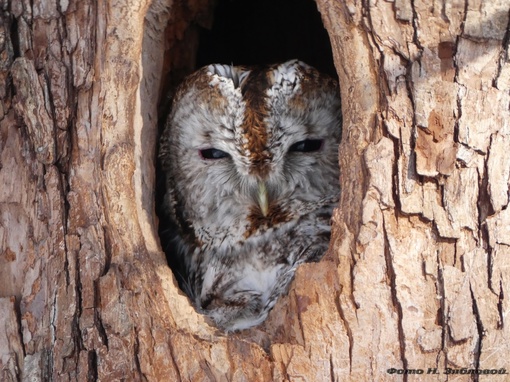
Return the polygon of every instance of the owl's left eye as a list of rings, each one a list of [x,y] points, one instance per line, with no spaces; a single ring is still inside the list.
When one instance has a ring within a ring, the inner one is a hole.
[[[318,151],[322,148],[323,142],[323,140],[317,139],[308,139],[306,140],[300,141],[295,143],[289,148],[289,152],[311,152]]]
[[[204,159],[213,160],[225,158],[229,158],[230,156],[229,154],[223,151],[214,148],[210,148],[208,149],[204,149],[199,151],[202,158]]]

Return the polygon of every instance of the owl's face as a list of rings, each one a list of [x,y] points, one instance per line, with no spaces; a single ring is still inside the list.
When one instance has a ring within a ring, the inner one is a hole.
[[[240,67],[213,65],[203,68],[190,77],[177,94],[169,122],[171,126],[167,145],[174,195],[184,220],[191,225],[199,245],[214,248],[234,246],[315,209],[318,204],[338,198],[338,148],[341,132],[340,102],[336,83],[305,64],[297,61],[291,61],[280,65],[253,71]]]
[[[294,60],[282,64],[256,69],[218,65],[205,67],[188,77],[177,92],[161,143],[160,155],[167,178],[166,206],[179,231],[177,239],[191,286],[189,292],[199,309],[209,315],[221,327],[233,329],[248,327],[262,321],[280,294],[285,291],[298,264],[323,254],[329,242],[329,221],[332,210],[339,197],[338,147],[341,134],[341,106],[336,82],[304,63]]]

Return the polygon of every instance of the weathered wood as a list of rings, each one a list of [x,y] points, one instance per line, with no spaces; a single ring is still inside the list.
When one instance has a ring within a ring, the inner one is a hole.
[[[23,347],[21,343],[19,323],[15,306],[15,297],[9,298],[0,298],[0,345],[0,364],[2,367],[0,370],[0,378],[4,381],[17,381],[20,374],[20,369],[23,361],[24,355]]]
[[[318,0],[327,29],[333,33],[332,44],[336,54],[344,106],[344,142],[341,154],[343,195],[338,220],[346,222],[337,237],[340,247],[350,249],[354,262],[348,263],[351,271],[339,270],[340,306],[352,335],[350,378],[358,381],[371,374],[373,380],[396,380],[385,372],[389,368],[402,369],[455,368],[501,369],[507,365],[501,355],[508,352],[507,330],[504,326],[505,296],[508,289],[506,268],[495,262],[508,247],[496,243],[495,236],[504,237],[502,210],[508,203],[509,184],[507,155],[501,151],[508,134],[508,89],[497,85],[508,81],[508,2],[470,4],[466,9],[462,1],[449,1],[431,6],[431,2],[370,2],[366,8],[349,1],[345,7]],[[356,181],[351,168],[368,169],[359,209],[353,202],[352,188]],[[355,103],[364,92],[378,96],[376,110]],[[372,134],[356,134],[356,142],[349,142],[350,134],[371,127]],[[426,379],[445,380],[444,373]],[[358,44],[353,37],[357,33],[364,37]],[[365,147],[363,158],[359,154],[359,146]],[[357,220],[348,218],[360,210]],[[472,376],[457,376],[463,380],[471,380]]]
[[[147,380],[151,381],[206,380],[262,381],[305,380],[396,381],[406,377],[388,373],[389,369],[439,370],[422,378],[440,381],[453,378],[444,374],[446,368],[504,369],[510,344],[509,325],[504,322],[508,311],[510,238],[509,187],[510,180],[509,7],[505,0],[487,2],[403,0],[370,2],[317,0],[333,49],[343,99],[344,127],[340,157],[342,197],[333,219],[333,236],[329,253],[321,262],[301,266],[289,295],[281,299],[263,326],[239,333],[221,334],[197,313],[177,286],[159,247],[154,202],[158,101],[165,88],[163,77],[171,70],[171,82],[193,67],[197,36],[191,22],[211,23],[211,1],[173,2],[169,0],[100,2],[13,1],[2,8],[0,28],[0,340],[0,380]],[[473,380],[471,375],[455,375],[456,380]]]

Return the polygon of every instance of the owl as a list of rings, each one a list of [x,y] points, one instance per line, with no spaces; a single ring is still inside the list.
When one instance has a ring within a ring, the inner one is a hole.
[[[341,137],[341,106],[338,85],[334,80],[301,61],[291,61],[264,67],[246,67],[215,64],[204,67],[186,78],[176,92],[160,143],[160,162],[166,181],[164,209],[171,226],[165,231],[171,250],[167,253],[182,286],[199,312],[211,318],[218,327],[227,331],[236,331],[257,325],[264,321],[280,295],[286,292],[299,263],[319,260],[328,248],[330,235],[330,218],[339,198],[338,148]]]

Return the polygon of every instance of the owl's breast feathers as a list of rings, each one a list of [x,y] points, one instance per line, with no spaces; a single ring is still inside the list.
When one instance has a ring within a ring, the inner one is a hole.
[[[265,230],[279,225],[280,224],[285,223],[291,220],[292,216],[287,210],[276,204],[270,204],[268,210],[268,211],[265,215],[258,206],[251,206],[249,214],[247,219],[248,221],[248,226],[244,234],[245,239],[251,236],[258,231]]]

